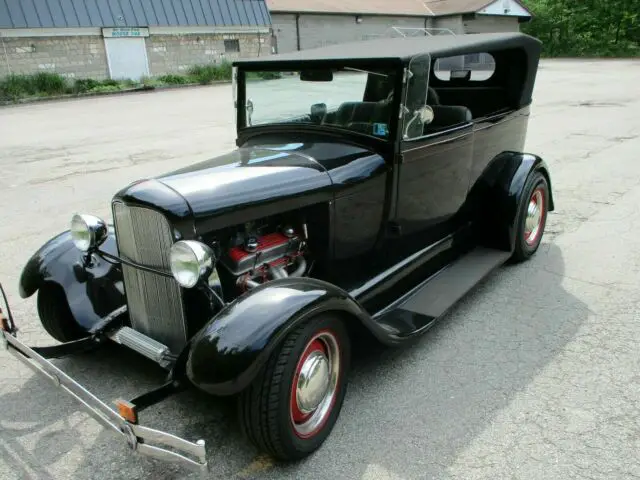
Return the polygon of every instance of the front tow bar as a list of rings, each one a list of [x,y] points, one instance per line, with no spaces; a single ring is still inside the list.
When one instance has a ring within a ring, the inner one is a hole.
[[[6,316],[0,304],[0,332],[3,341],[8,351],[23,363],[36,372],[46,377],[55,385],[63,390],[77,400],[91,416],[101,424],[125,439],[130,448],[137,453],[162,460],[175,462],[193,470],[204,472],[209,471],[206,456],[205,440],[191,442],[169,433],[132,423],[126,420],[97,397],[37,352],[17,339],[17,330],[3,290],[0,283],[0,299],[5,305]],[[163,445],[172,449],[164,448],[150,444],[150,442]]]

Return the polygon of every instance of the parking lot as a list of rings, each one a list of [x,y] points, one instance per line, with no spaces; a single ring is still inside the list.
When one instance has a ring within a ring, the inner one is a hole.
[[[538,73],[526,150],[544,157],[551,169],[557,211],[550,215],[540,252],[527,264],[502,268],[485,281],[416,344],[399,350],[376,349],[357,356],[340,420],[324,446],[306,461],[287,465],[276,464],[250,447],[238,430],[233,403],[194,392],[180,394],[142,413],[143,423],[192,439],[205,438],[209,452],[210,478],[375,479],[631,479],[640,477],[640,161],[640,61],[543,61]],[[168,171],[234,148],[233,108],[230,87],[225,85],[0,108],[0,280],[7,290],[23,340],[40,345],[51,342],[37,320],[34,297],[23,301],[18,294],[18,279],[25,262],[42,243],[66,227],[76,210],[110,218],[110,197],[130,181]],[[55,387],[0,350],[0,478],[111,479],[159,479],[192,478],[186,469],[132,455],[124,443],[102,427]],[[55,362],[105,401],[133,396],[162,382],[162,370],[135,354],[114,347],[89,355]]]

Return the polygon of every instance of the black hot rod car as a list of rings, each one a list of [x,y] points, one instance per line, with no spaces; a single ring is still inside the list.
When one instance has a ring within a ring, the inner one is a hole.
[[[524,261],[539,248],[548,212],[554,209],[549,170],[541,158],[523,151],[541,42],[520,32],[374,40],[234,62],[233,87],[237,118],[237,150],[158,177],[136,181],[115,194],[112,201],[113,226],[92,215],[73,215],[70,229],[53,238],[30,258],[21,275],[19,292],[25,298],[37,293],[37,307],[43,327],[61,344],[32,349],[21,342],[7,305],[1,333],[10,351],[79,400],[104,425],[123,435],[136,452],[206,469],[204,441],[192,442],[138,424],[139,411],[191,385],[213,395],[237,395],[240,424],[249,440],[279,459],[298,459],[319,448],[333,428],[345,397],[352,340],[367,337],[387,345],[399,345],[418,337],[488,273],[507,261]],[[157,362],[168,371],[167,383],[132,400],[117,400],[112,409],[47,360],[95,347],[108,341],[117,342]]]

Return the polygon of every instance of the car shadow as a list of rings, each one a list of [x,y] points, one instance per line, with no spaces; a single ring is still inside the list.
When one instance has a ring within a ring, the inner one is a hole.
[[[404,348],[390,349],[372,345],[355,351],[346,400],[337,425],[321,449],[303,461],[287,464],[274,462],[260,455],[239,433],[234,400],[209,396],[194,389],[174,396],[141,413],[141,423],[194,440],[206,439],[211,478],[361,478],[368,472],[385,472],[390,475],[414,477],[417,463],[421,478],[447,478],[447,470],[459,452],[469,445],[518,394],[523,391],[572,338],[589,313],[587,306],[563,288],[564,261],[559,246],[544,243],[535,258],[523,264],[502,267],[472,291],[423,337]],[[90,478],[99,470],[99,478],[199,478],[180,466],[132,455],[126,444],[78,409],[75,403],[40,376],[33,375],[17,390],[0,396],[4,411],[18,412],[14,418],[1,421],[0,450],[12,469],[25,475],[16,477],[58,478],[49,472],[67,471],[75,478]],[[164,372],[151,362],[126,349],[112,345],[97,352],[55,362],[106,403],[118,397],[130,398],[163,382]]]

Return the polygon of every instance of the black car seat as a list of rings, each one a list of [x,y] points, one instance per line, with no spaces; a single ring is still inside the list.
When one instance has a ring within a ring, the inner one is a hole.
[[[336,113],[336,123],[340,125],[347,125],[353,122],[360,123],[367,123],[372,124],[376,122],[388,122],[389,116],[388,108],[389,106],[383,103],[375,102],[346,102],[341,104]]]
[[[442,129],[456,126],[471,122],[473,118],[471,111],[467,107],[461,106],[435,105],[431,107],[434,114],[433,120],[430,124],[426,126],[425,133],[430,133]]]
[[[437,105],[441,105],[440,99],[439,96],[434,88],[430,87],[428,87],[427,98],[427,104],[431,106]]]

